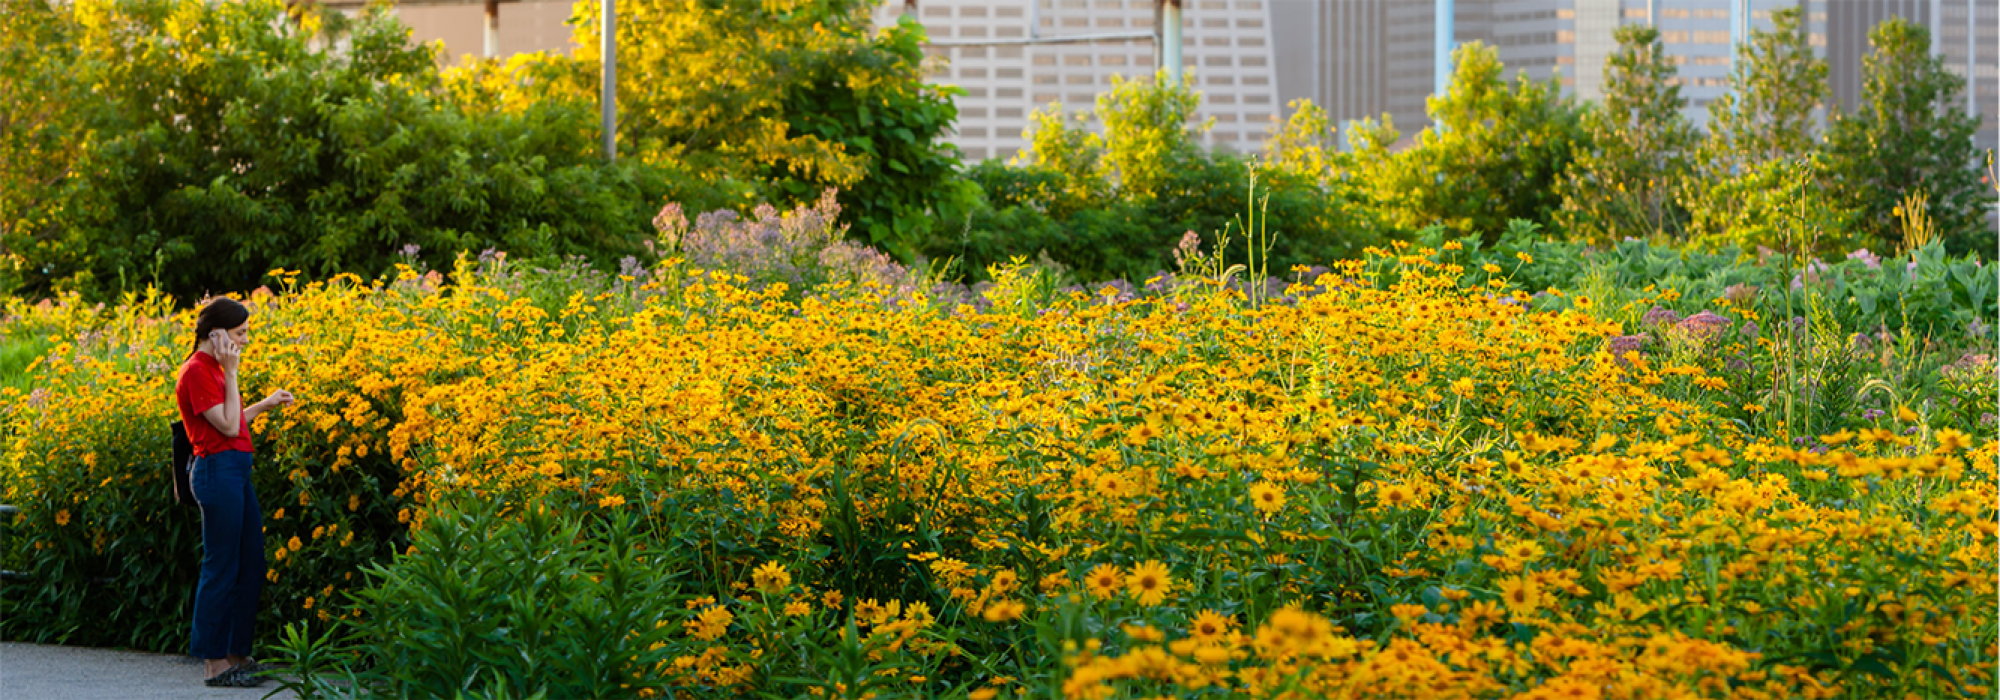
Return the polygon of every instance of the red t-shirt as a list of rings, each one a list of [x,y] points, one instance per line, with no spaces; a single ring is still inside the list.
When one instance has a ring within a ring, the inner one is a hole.
[[[208,353],[196,351],[181,368],[177,382],[175,392],[181,418],[196,456],[204,456],[232,450],[249,453],[253,451],[247,418],[243,419],[237,437],[231,438],[220,433],[202,413],[225,402],[226,376],[219,362]]]

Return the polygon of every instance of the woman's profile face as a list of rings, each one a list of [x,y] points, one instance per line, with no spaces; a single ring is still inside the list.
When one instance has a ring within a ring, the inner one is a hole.
[[[246,348],[250,343],[250,338],[249,331],[250,325],[247,319],[243,324],[227,330],[226,333],[229,339],[240,349]]]

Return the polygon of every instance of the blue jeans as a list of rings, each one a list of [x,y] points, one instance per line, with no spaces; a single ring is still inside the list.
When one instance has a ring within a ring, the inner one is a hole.
[[[252,453],[227,451],[195,459],[189,484],[202,512],[203,556],[193,615],[191,654],[208,660],[250,655],[260,594],[266,573],[261,514],[251,480]]]

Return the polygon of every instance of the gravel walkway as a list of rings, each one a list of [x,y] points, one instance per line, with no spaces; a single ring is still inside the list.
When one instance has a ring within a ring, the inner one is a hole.
[[[193,657],[106,649],[0,642],[0,700],[261,700],[277,686],[269,681],[257,688],[211,688],[203,685],[203,665]],[[295,698],[290,692],[271,696],[283,700]]]

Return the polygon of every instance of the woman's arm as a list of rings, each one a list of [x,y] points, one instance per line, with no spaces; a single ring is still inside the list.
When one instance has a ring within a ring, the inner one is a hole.
[[[260,401],[245,409],[243,413],[245,422],[253,422],[262,414],[270,410],[288,405],[294,400],[290,392],[282,389],[273,392],[265,399]]]
[[[244,420],[244,416],[237,384],[237,376],[233,363],[225,364],[224,402],[206,410],[201,413],[217,431],[226,437],[234,438],[239,436]]]

